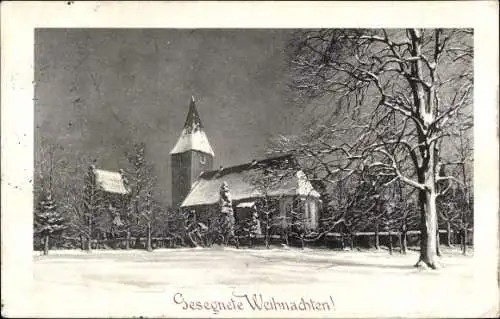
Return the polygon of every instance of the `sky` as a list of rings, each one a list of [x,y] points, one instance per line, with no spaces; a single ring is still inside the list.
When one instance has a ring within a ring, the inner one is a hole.
[[[215,152],[214,167],[234,165],[265,157],[268,139],[277,134],[285,134],[296,129],[299,107],[290,100],[286,85],[286,58],[284,50],[290,30],[131,29],[38,29],[35,34],[35,172],[40,173],[39,163],[48,144],[62,147],[57,156],[65,159],[56,163],[54,173],[62,184],[68,180],[62,171],[80,174],[77,166],[94,159],[98,168],[116,170],[127,165],[125,153],[136,142],[146,142],[146,159],[154,165],[158,183],[158,194],[166,204],[170,203],[171,186],[170,153],[182,130],[191,96],[195,99],[206,133]]]

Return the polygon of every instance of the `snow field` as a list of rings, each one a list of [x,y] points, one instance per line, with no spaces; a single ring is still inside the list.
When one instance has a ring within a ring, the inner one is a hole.
[[[153,252],[139,251],[93,251],[89,253],[78,251],[51,251],[49,256],[34,255],[34,273],[32,302],[29,315],[58,317],[79,316],[99,317],[136,316],[194,317],[198,316],[229,317],[305,317],[304,311],[255,311],[245,303],[245,311],[232,311],[188,310],[173,301],[174,293],[181,293],[186,300],[198,301],[229,300],[235,292],[239,294],[262,294],[266,300],[272,297],[278,300],[298,300],[302,297],[322,301],[327,300],[331,296],[335,303],[335,309],[329,312],[309,312],[306,317],[395,317],[399,316],[466,317],[481,316],[491,304],[491,300],[483,296],[474,279],[473,256],[461,256],[458,250],[446,250],[440,261],[443,268],[435,271],[421,270],[413,267],[418,257],[417,253],[410,251],[408,255],[389,255],[387,251],[340,251],[316,249],[249,249],[213,248],[209,249],[158,249]]]

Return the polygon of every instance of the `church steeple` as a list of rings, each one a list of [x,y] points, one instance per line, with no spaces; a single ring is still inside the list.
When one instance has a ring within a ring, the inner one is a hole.
[[[188,113],[186,119],[182,133],[173,149],[171,150],[170,154],[182,153],[190,150],[194,150],[202,152],[214,156],[214,152],[203,129],[203,126],[198,112],[195,104],[194,97],[191,97]]]
[[[196,108],[194,97],[191,97],[187,117],[181,134],[176,144],[170,153],[171,157],[172,181],[172,203],[174,207],[178,207],[188,194],[193,184],[198,178],[201,172],[213,169],[213,164],[214,152],[203,129],[203,126],[198,112]]]
[[[185,123],[184,128],[188,129],[194,129],[196,128],[203,129],[203,128],[200,117],[196,108],[194,97],[195,96],[191,96],[190,105],[189,103],[189,108]]]

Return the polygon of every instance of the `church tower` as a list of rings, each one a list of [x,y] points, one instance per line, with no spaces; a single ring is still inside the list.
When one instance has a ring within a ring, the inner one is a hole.
[[[185,198],[188,194],[193,184],[197,179],[201,172],[213,169],[213,164],[214,152],[203,129],[200,117],[195,105],[194,97],[191,97],[187,117],[181,134],[177,142],[171,152],[172,192],[172,205],[175,209],[180,206]]]

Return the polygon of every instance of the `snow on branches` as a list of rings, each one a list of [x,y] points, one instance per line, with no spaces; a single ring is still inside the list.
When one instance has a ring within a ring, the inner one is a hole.
[[[437,214],[436,209],[437,185],[440,180],[459,181],[455,176],[438,176],[444,161],[446,145],[458,127],[473,127],[471,115],[473,84],[473,35],[471,29],[321,29],[299,31],[290,39],[289,53],[292,79],[290,85],[304,102],[317,101],[325,103],[325,112],[318,118],[314,116],[308,129],[302,134],[296,136],[280,137],[274,141],[273,150],[279,152],[291,152],[302,155],[312,171],[323,180],[334,183],[347,179],[354,174],[366,173],[388,179],[382,186],[387,187],[398,181],[418,190],[419,209],[423,218],[421,229],[423,234],[420,261],[434,269],[435,265]]]
[[[44,244],[44,254],[47,255],[48,254],[50,237],[57,234],[61,234],[67,227],[66,222],[62,214],[58,209],[54,201],[50,192],[42,195],[42,197],[38,204],[38,207],[35,212],[35,217],[34,221],[35,231],[38,234],[43,238]]]

